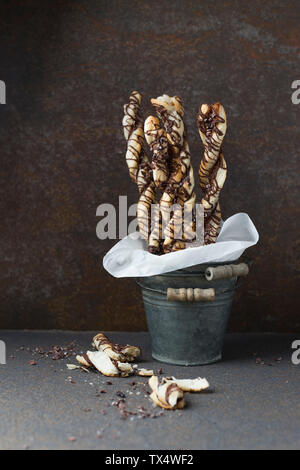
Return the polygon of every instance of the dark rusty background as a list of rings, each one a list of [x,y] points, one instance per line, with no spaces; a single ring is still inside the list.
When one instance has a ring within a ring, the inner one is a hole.
[[[291,83],[300,77],[300,4],[299,0],[203,1],[83,0],[75,1],[2,0],[0,6],[1,42],[0,77],[7,85],[7,105],[0,105],[1,205],[1,297],[0,328],[48,328],[133,330],[146,329],[145,320],[139,291],[132,280],[111,278],[102,267],[103,254],[116,242],[110,240],[100,241],[95,235],[97,206],[106,201],[117,205],[119,195],[129,195],[129,205],[137,201],[136,186],[130,182],[124,158],[125,144],[121,131],[122,107],[133,88],[144,93],[144,110],[150,112],[149,98],[164,93],[181,95],[185,107],[194,167],[198,166],[203,151],[195,124],[197,109],[202,102],[222,101],[227,111],[229,126],[223,149],[230,171],[221,199],[224,218],[243,210],[251,216],[260,233],[260,244],[248,251],[255,262],[246,284],[237,296],[230,322],[231,331],[300,331],[297,247],[299,205],[299,141],[300,107],[291,103]]]

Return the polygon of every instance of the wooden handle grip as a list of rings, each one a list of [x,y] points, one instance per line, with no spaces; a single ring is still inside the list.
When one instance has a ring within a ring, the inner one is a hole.
[[[190,288],[181,288],[177,289],[173,288],[167,288],[167,297],[168,301],[181,301],[183,302],[188,301],[192,302],[193,301],[211,301],[215,300],[215,290],[212,288],[205,289],[195,288],[196,289]]]
[[[226,279],[234,277],[245,276],[247,276],[249,272],[249,268],[247,264],[245,263],[239,263],[241,264],[233,265],[235,264],[215,267],[210,267],[206,269],[205,275],[207,280],[210,281],[220,279]]]

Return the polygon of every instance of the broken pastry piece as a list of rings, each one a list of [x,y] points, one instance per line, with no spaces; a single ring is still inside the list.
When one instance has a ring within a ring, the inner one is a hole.
[[[128,376],[133,374],[134,372],[134,370],[131,364],[124,362],[117,361],[117,367],[121,373],[121,377],[128,377]]]
[[[140,355],[140,348],[135,346],[114,344],[102,333],[98,333],[93,339],[93,345],[98,351],[89,351],[85,354],[76,356],[76,359],[82,367],[87,368],[93,367],[94,368],[104,375],[112,377],[115,376],[128,377],[136,372],[137,366],[132,365],[127,361],[133,361],[136,357]],[[154,371],[149,371],[152,376]]]
[[[157,376],[152,376],[149,380],[149,384],[152,390],[150,397],[154,403],[162,408],[171,410],[184,408],[185,402],[183,396],[183,391],[172,381],[164,380],[160,382]]]
[[[149,376],[150,377],[154,375],[154,371],[152,370],[147,369],[143,368],[139,369],[136,369],[136,374],[140,376],[145,376],[145,377]]]
[[[89,372],[88,368],[85,367],[80,365],[70,364],[66,364],[67,368],[70,370],[75,370],[79,369],[84,371],[85,372],[89,373]]]
[[[112,377],[115,376],[119,376],[120,372],[116,365],[113,362],[105,352],[101,351],[87,351],[87,355],[89,360],[96,369],[103,374],[103,375]]]
[[[179,409],[185,407],[185,402],[183,398],[184,392],[199,392],[209,387],[209,383],[205,378],[187,379],[176,379],[175,377],[163,378],[160,383],[157,376],[152,376],[149,380],[149,384],[152,390],[150,397],[156,405],[166,409]]]
[[[125,346],[113,343],[102,333],[98,333],[93,339],[93,345],[98,351],[102,351],[106,353],[110,358],[122,362],[131,362],[135,360],[139,356],[141,352],[140,348],[135,346],[125,345]]]
[[[89,359],[86,353],[82,355],[78,355],[76,356],[76,360],[78,361],[80,365],[88,368],[92,366],[92,364]]]
[[[208,388],[210,386],[209,385],[208,381],[204,378],[200,378],[200,377],[193,379],[176,379],[175,377],[171,377],[171,378],[162,379],[176,384],[182,391],[187,392],[199,392]]]
[[[79,363],[83,369],[93,367],[101,373],[106,376],[116,376],[127,377],[135,372],[132,365],[126,362],[121,362],[111,358],[103,351],[87,351],[87,353],[81,356],[80,355],[76,356],[76,359]]]
[[[82,367],[77,365],[71,364],[66,364],[66,367],[70,370],[82,369],[80,368]]]

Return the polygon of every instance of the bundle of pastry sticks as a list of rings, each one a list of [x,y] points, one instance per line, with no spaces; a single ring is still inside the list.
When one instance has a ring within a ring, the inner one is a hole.
[[[127,144],[126,159],[131,179],[137,184],[139,192],[137,215],[139,231],[148,244],[148,252],[159,255],[185,249],[195,240],[196,226],[195,207],[196,201],[194,176],[184,120],[184,111],[181,100],[178,96],[171,97],[165,94],[151,101],[157,116],[150,116],[144,121],[140,113],[142,95],[134,90],[130,95],[128,104],[124,105],[123,131]],[[199,132],[204,148],[204,153],[199,168],[199,182],[203,193],[201,201],[204,211],[204,244],[215,243],[220,229],[221,215],[219,200],[220,192],[226,179],[227,167],[222,151],[222,144],[226,131],[226,116],[224,108],[219,102],[211,105],[204,104],[200,107],[197,121]],[[149,146],[146,150],[145,140]]]

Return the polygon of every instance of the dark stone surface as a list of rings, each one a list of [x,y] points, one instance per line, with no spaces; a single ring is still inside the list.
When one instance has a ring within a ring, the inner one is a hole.
[[[208,392],[186,395],[187,408],[181,411],[164,411],[163,415],[153,419],[149,418],[141,419],[138,414],[123,420],[117,408],[110,404],[119,397],[115,393],[120,391],[126,394],[126,405],[129,410],[136,411],[138,406],[142,406],[151,413],[161,411],[153,406],[145,392],[149,389],[146,378],[106,378],[99,374],[68,370],[65,364],[77,362],[71,358],[54,361],[38,354],[34,355],[25,348],[44,347],[46,351],[53,345],[65,345],[75,339],[79,350],[85,351],[89,346],[94,333],[2,331],[0,337],[7,345],[7,365],[0,365],[1,383],[0,406],[0,449],[96,449],[267,449],[300,449],[299,423],[300,415],[299,394],[300,390],[299,367],[291,364],[291,344],[297,337],[285,334],[232,334],[227,336],[223,361],[213,365],[198,367],[180,367],[154,362],[151,358],[148,333],[111,333],[110,338],[118,342],[127,342],[141,346],[143,352],[142,365],[157,371],[161,366],[165,375],[173,375],[179,378],[206,377],[211,386]],[[134,380],[137,384],[135,389],[129,384]],[[36,365],[30,365],[29,360],[35,360]],[[70,442],[68,437],[75,437],[76,441]],[[265,363],[257,364],[258,358]],[[99,430],[102,437],[96,437]],[[108,379],[113,385],[106,384]],[[107,414],[100,414],[103,409]],[[107,393],[99,393],[104,389]]]
[[[144,95],[145,113],[150,111],[149,99],[162,93],[177,94],[183,98],[194,168],[198,167],[203,150],[195,123],[198,106],[204,102],[222,101],[228,114],[228,132],[223,146],[229,170],[221,201],[224,218],[241,211],[249,213],[258,228],[261,238],[258,246],[248,251],[255,261],[246,285],[237,296],[230,322],[231,330],[300,331],[298,283],[299,269],[295,251],[298,245],[299,211],[299,129],[300,107],[291,103],[291,83],[299,78],[300,6],[299,0],[200,1],[73,0],[13,0],[1,2],[0,78],[7,85],[7,105],[0,105],[0,136],[1,160],[0,185],[1,231],[0,247],[1,261],[0,322],[4,328],[146,329],[139,291],[131,280],[115,280],[102,269],[102,257],[114,242],[97,240],[95,232],[97,205],[107,202],[117,204],[119,195],[129,195],[129,205],[137,201],[136,186],[130,182],[124,158],[125,146],[121,130],[122,106],[132,89],[139,89]]]

